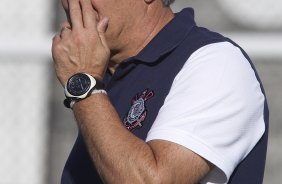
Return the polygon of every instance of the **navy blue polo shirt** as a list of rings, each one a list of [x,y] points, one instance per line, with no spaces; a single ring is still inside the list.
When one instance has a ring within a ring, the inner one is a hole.
[[[117,111],[121,120],[126,128],[139,138],[145,140],[146,136],[152,125],[169,92],[174,79],[192,53],[204,46],[212,43],[223,42],[227,41],[237,46],[235,43],[219,34],[197,26],[194,20],[194,14],[192,8],[187,8],[177,14],[173,20],[166,25],[144,49],[137,55],[128,59],[121,63],[114,74],[107,73],[104,80],[109,97],[113,105]],[[77,139],[68,159],[63,172],[61,184],[84,184],[103,183],[99,177],[88,153],[82,136],[79,134]],[[245,159],[237,167],[230,178],[229,183],[236,184],[257,184],[262,183],[265,163],[267,142],[268,122],[268,110],[266,101],[265,100],[264,116],[266,124],[266,131],[263,136],[255,147]],[[254,68],[246,53],[242,50],[243,54],[250,62],[253,68]]]

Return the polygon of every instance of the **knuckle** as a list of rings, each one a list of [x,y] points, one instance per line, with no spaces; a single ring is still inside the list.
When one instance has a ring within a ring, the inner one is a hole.
[[[59,44],[54,41],[53,40],[52,47],[52,51],[56,51]],[[55,38],[54,37],[54,39],[55,39]]]
[[[88,14],[93,14],[93,10],[92,7],[88,6],[87,6],[85,7],[84,8],[85,12],[90,13]]]
[[[52,47],[53,53],[54,55],[58,55],[64,51],[64,48],[62,44],[57,44],[53,45],[53,49]]]
[[[57,39],[57,35],[55,35],[54,37],[53,35],[52,41],[53,45],[54,45]]]
[[[73,7],[69,9],[70,14],[73,14],[75,16],[80,14],[81,12],[81,10],[75,7]]]
[[[60,23],[60,28],[63,29],[65,27],[70,27],[70,23],[67,21],[62,21],[64,22]]]
[[[87,34],[82,33],[84,32],[74,32],[73,35],[73,39],[74,43],[80,45],[84,44],[89,40],[91,39],[87,36]]]

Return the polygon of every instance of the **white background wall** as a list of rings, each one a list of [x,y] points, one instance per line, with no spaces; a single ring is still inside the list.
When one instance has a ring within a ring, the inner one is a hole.
[[[52,20],[49,13],[52,12],[51,1],[39,0],[19,0],[15,1],[5,0],[1,0],[0,11],[0,93],[1,100],[0,113],[0,184],[43,184],[46,180],[48,168],[46,164],[48,156],[48,140],[49,130],[48,126],[50,90],[50,54],[49,50],[50,40],[50,28]]]

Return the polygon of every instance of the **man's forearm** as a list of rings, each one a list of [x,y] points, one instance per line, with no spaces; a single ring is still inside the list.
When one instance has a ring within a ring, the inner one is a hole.
[[[152,180],[158,179],[157,175],[157,164],[152,150],[149,145],[132,134],[123,126],[116,111],[110,102],[107,96],[103,94],[96,94],[74,105],[74,111],[79,127],[87,146],[92,159],[102,179],[107,183],[159,183]]]

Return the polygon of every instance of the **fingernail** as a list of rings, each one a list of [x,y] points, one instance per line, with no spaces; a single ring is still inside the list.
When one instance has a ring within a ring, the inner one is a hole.
[[[104,30],[106,30],[107,27],[109,22],[109,18],[105,17],[105,19],[104,17],[101,23]]]

